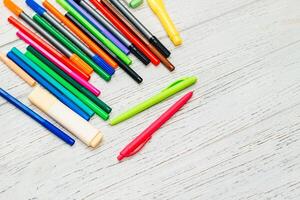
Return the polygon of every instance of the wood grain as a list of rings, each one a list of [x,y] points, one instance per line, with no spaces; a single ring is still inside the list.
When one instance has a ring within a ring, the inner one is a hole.
[[[96,117],[90,122],[103,131],[105,138],[103,145],[94,151],[79,142],[73,147],[67,146],[2,99],[0,103],[0,199],[55,199],[59,200],[80,199],[90,200],[99,199],[194,199],[284,200],[298,200],[300,195],[300,63],[300,2],[296,0],[210,0],[165,0],[166,5],[184,40],[184,46],[174,48],[159,23],[146,5],[139,9],[133,11],[140,20],[172,50],[171,61],[178,67],[170,74],[163,66],[155,67],[150,65],[145,67],[136,60],[133,66],[144,79],[144,84],[137,85],[119,69],[110,83],[106,83],[94,75],[91,82],[103,90],[102,99],[113,107],[112,118],[128,107],[137,103],[157,92],[173,80],[183,76],[196,75],[200,81],[189,90],[195,90],[195,96],[175,117],[162,127],[139,154],[121,163],[117,162],[116,157],[119,151],[185,92],[183,92],[129,120],[114,127],[110,126]],[[26,98],[32,89],[1,63],[0,68],[0,85],[43,116]],[[0,50],[5,53],[12,47],[16,46],[23,50],[27,46],[15,36],[16,30],[4,20],[11,14],[1,4],[0,11],[5,17],[1,19]],[[28,7],[24,6],[26,12],[33,14]],[[26,5],[23,1],[18,0],[19,5]]]

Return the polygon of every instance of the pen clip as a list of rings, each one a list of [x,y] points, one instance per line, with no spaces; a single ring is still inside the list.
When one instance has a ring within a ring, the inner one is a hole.
[[[185,77],[183,78],[182,78],[178,80],[175,81],[168,86],[164,89],[160,92],[163,92],[171,88],[180,83],[184,81],[188,78],[190,77]]]
[[[129,156],[133,156],[134,155],[141,150],[152,137],[150,135],[150,137],[146,139],[144,143],[142,143],[139,147],[134,150],[136,151],[134,151],[130,154],[129,155]]]

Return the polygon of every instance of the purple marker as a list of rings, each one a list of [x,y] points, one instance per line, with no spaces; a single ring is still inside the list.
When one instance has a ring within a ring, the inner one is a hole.
[[[68,3],[78,12],[85,18],[95,27],[107,38],[112,42],[122,51],[126,54],[128,55],[130,51],[129,50],[126,46],[122,43],[112,34],[104,27],[93,17],[88,13],[74,1],[72,0],[67,0]]]

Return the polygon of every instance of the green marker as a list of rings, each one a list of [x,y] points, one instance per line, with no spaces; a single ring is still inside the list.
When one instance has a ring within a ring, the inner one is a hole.
[[[123,0],[124,2],[128,4],[128,6],[132,8],[136,8],[143,4],[143,0]]]
[[[67,38],[61,33],[53,26],[52,26],[44,19],[38,15],[34,15],[33,18],[33,20],[43,28],[64,45],[64,46],[77,55],[89,65],[97,74],[105,80],[107,81],[111,79],[111,76],[107,73],[101,68],[92,60],[82,51]]]
[[[94,112],[94,111],[89,108],[74,95],[54,79],[46,73],[41,69],[33,62],[27,57],[23,54],[17,49],[13,47],[11,51],[21,59],[29,66],[35,71],[44,79],[46,80],[58,90],[68,98],[74,103],[81,109],[90,116],[93,116]]]
[[[109,118],[109,115],[104,111],[100,108],[93,102],[80,92],[73,86],[65,80],[55,72],[46,65],[40,60],[31,53],[28,50],[25,54],[29,59],[37,65],[39,66],[39,71],[41,71],[57,81],[58,82],[64,87],[68,90],[84,103],[87,106],[91,109],[99,116],[103,119],[106,120]],[[47,80],[49,79],[48,77]]]
[[[57,0],[55,1],[59,4],[69,13],[76,19],[86,28],[97,38],[107,47],[126,64],[129,65],[132,63],[132,60],[116,46],[102,34],[90,23],[83,17],[70,5],[64,0]]]
[[[198,79],[194,76],[190,77],[182,78],[176,81],[171,84],[166,88],[156,95],[130,109],[124,113],[118,116],[110,121],[110,125],[115,125],[130,118],[143,111],[161,102],[171,96],[183,90],[196,83]]]
[[[77,89],[101,108],[106,112],[109,113],[113,110],[106,104],[98,98],[92,93],[72,78],[65,73],[65,72],[60,69],[46,58],[32,47],[33,46],[28,46],[27,48],[27,52],[28,51],[40,60],[50,68],[67,81],[71,84]]]

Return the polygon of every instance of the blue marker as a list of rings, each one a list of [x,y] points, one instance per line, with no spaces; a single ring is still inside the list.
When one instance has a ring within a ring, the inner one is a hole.
[[[33,62],[21,52],[16,48],[12,48],[11,52],[12,52],[16,55],[29,66],[34,70],[43,78],[49,82],[51,84],[63,94],[68,98],[82,110],[90,116],[91,116],[96,113],[92,110],[80,100],[72,93],[64,87],[52,77],[43,70]]]
[[[112,76],[115,72],[115,71],[108,63],[99,56],[93,52],[72,33],[53,17],[41,6],[36,2],[33,0],[26,0],[26,4],[40,16],[44,18],[47,22],[57,29],[64,37],[74,44],[87,55],[99,66],[107,73]]]
[[[12,52],[8,52],[7,57],[8,57],[12,60],[19,66],[28,74],[45,88],[51,93],[55,96],[63,103],[76,113],[86,120],[90,120],[90,116],[80,109],[80,108],[67,98],[54,87],[45,80],[17,56]]]
[[[16,107],[30,117],[47,129],[63,141],[71,146],[75,143],[75,140],[68,135],[62,131],[45,119],[36,113],[25,105],[19,101],[14,97],[1,88],[0,89],[0,95],[10,103]]]

